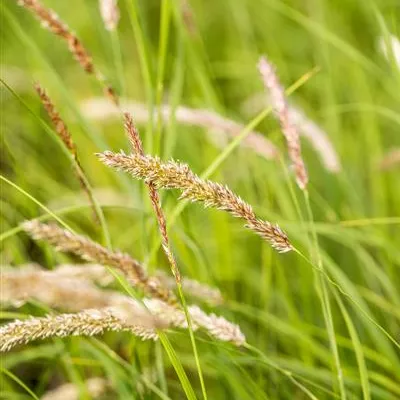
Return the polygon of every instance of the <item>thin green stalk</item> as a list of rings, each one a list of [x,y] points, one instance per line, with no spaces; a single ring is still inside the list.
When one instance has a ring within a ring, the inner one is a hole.
[[[121,45],[118,32],[116,28],[110,32],[112,52],[113,54],[114,63],[118,78],[120,93],[119,93],[122,98],[125,94],[125,80],[124,76],[122,56]]]
[[[55,214],[48,208],[38,200],[23,189],[19,186],[8,179],[2,175],[0,175],[0,179],[2,180],[17,190],[36,204],[46,212],[49,214],[58,222],[68,230],[72,232],[74,232],[72,228]]]
[[[30,396],[36,400],[40,400],[39,399],[31,389],[22,382],[19,378],[9,371],[8,370],[3,368],[4,367],[0,367],[1,372],[6,375],[14,381],[24,389]]]
[[[163,346],[166,351],[169,358],[177,374],[187,398],[187,399],[191,400],[195,400],[197,399],[189,380],[186,373],[183,368],[181,363],[178,358],[171,344],[168,339],[167,335],[163,332],[159,330],[158,335]]]
[[[345,306],[336,290],[333,293],[338,304],[345,321],[348,330],[353,343],[353,346],[357,361],[358,365],[362,389],[364,400],[369,400],[371,399],[369,379],[368,376],[368,371],[361,343],[355,327],[352,321],[350,316],[347,311]]]
[[[333,318],[326,283],[324,277],[315,272],[318,287],[322,294],[320,294],[325,322],[327,328],[332,351],[335,363],[341,396],[342,400],[346,400],[346,391],[343,378],[343,372],[341,367],[340,358],[337,345],[335,334]],[[314,220],[309,198],[308,190],[303,190],[308,217],[311,225],[311,233],[315,248],[315,255],[318,268],[323,271],[324,270],[322,260],[319,249],[318,237],[314,225]]]
[[[87,193],[91,203],[92,203],[94,211],[102,229],[103,239],[105,246],[111,249],[111,241],[109,231],[104,215],[103,211],[94,195],[93,190],[81,166],[77,160],[66,147],[56,134],[54,136],[54,130],[41,118],[36,114],[33,111],[19,95],[5,82],[0,78],[0,81],[15,98],[42,124],[45,129],[57,142],[64,153],[69,159],[78,173],[84,184],[87,190]]]
[[[148,109],[149,115],[153,115],[154,98],[153,93],[153,81],[151,71],[151,66],[148,53],[148,48],[139,19],[136,0],[127,0],[125,1],[128,11],[128,13],[133,31],[137,48],[141,70],[145,88],[149,111]],[[153,118],[149,118],[147,123],[146,132],[146,149],[148,153],[153,147]]]
[[[193,331],[192,323],[191,318],[189,314],[185,297],[183,293],[181,281],[180,280],[176,280],[179,295],[181,300],[188,326],[189,333],[194,354],[195,358],[195,361],[197,369],[203,396],[204,400],[207,400],[207,395],[203,375],[201,366],[198,353],[197,347]]]
[[[163,98],[163,84],[165,69],[166,56],[169,33],[171,10],[170,0],[163,0],[161,3],[160,30],[159,37],[158,64],[158,68],[156,82],[156,106],[158,111],[157,114],[157,126],[155,134],[155,148],[153,153],[160,154],[161,139],[163,119],[161,110]]]
[[[107,223],[102,209],[95,196],[94,195],[93,190],[86,176],[81,167],[77,162],[75,158],[71,156],[71,159],[74,165],[80,172],[80,177],[84,183],[85,187],[86,187],[88,196],[93,206],[96,215],[99,221],[100,225],[102,229],[103,237],[104,244],[107,248],[112,249],[111,240],[109,231]]]
[[[318,272],[321,273],[330,284],[339,290],[340,293],[351,301],[361,312],[364,316],[368,320],[380,330],[399,350],[400,348],[400,343],[384,328],[377,322],[363,309],[361,305],[354,300],[349,293],[348,293],[336,282],[329,276],[325,270],[322,270],[317,266],[303,254],[300,250],[293,246],[293,250],[301,257],[313,268]]]
[[[292,372],[283,368],[282,368],[274,362],[269,359],[262,351],[251,345],[245,342],[244,347],[260,356],[265,363],[278,371],[284,375],[296,386],[304,393],[310,398],[313,400],[318,400],[318,399],[312,392],[299,382],[294,377]]]

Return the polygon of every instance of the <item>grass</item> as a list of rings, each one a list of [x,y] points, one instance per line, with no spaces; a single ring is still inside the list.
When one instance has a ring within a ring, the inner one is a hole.
[[[250,204],[261,218],[279,223],[298,252],[280,255],[226,213],[179,201],[175,191],[160,191],[172,248],[182,274],[220,288],[226,301],[216,309],[204,304],[204,310],[225,316],[239,325],[248,339],[243,349],[219,342],[198,331],[194,332],[199,357],[196,361],[187,331],[170,329],[160,334],[161,343],[141,342],[127,333],[111,332],[97,338],[76,337],[35,342],[1,355],[2,372],[0,398],[40,398],[57,383],[74,382],[82,398],[90,398],[84,381],[96,375],[111,383],[111,398],[200,399],[206,393],[209,399],[396,399],[400,394],[399,308],[400,304],[400,203],[399,166],[383,172],[378,164],[387,151],[399,145],[400,73],[393,59],[388,62],[377,47],[378,36],[399,35],[399,7],[393,1],[342,2],[335,0],[280,1],[220,0],[206,5],[199,0],[189,0],[194,32],[182,17],[179,1],[119,0],[121,19],[116,32],[105,31],[96,2],[47,2],[54,8],[89,49],[95,64],[126,98],[146,103],[151,111],[166,101],[173,109],[180,105],[211,109],[246,125],[240,136],[217,146],[218,133],[181,125],[172,116],[167,123],[150,119],[146,126],[140,126],[145,152],[167,160],[172,157],[186,163],[202,177],[226,184]],[[150,272],[160,267],[169,272],[153,212],[142,183],[102,166],[93,153],[109,150],[129,149],[121,120],[98,121],[87,119],[80,109],[81,101],[103,94],[100,85],[81,70],[60,39],[42,29],[30,13],[10,1],[1,6],[2,85],[1,184],[1,264],[15,266],[34,261],[49,269],[75,259],[29,239],[19,226],[26,219],[56,220],[65,227],[103,242],[102,229],[94,222],[92,211],[73,174],[72,160],[56,137],[31,83],[37,80],[48,90],[57,108],[65,120],[77,146],[81,162],[97,205],[104,215],[113,248],[124,250],[145,264]],[[302,138],[303,157],[311,178],[306,196],[295,186],[280,128],[267,107],[248,112],[242,106],[249,97],[264,90],[255,64],[264,52],[275,65],[289,97],[326,131],[340,157],[342,169],[337,175],[326,171],[309,143]],[[268,161],[241,146],[241,141],[256,127],[282,151],[281,161]],[[3,322],[30,315],[43,316],[46,310],[32,301],[19,308],[1,310]],[[200,363],[205,388],[197,378]]]

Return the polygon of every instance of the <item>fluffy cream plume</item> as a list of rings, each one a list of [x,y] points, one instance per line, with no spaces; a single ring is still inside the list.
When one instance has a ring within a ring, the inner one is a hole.
[[[297,183],[300,189],[304,190],[308,183],[308,175],[301,154],[301,147],[298,133],[295,127],[291,122],[289,118],[288,108],[284,91],[284,89],[278,79],[275,69],[269,61],[265,57],[261,57],[258,64],[259,71],[264,83],[264,85],[269,92],[274,109],[279,118],[282,131],[286,139],[289,156],[292,162],[294,169]]]
[[[61,228],[54,224],[44,224],[34,220],[23,223],[24,230],[37,240],[44,240],[54,246],[58,251],[71,252],[90,262],[97,262],[103,265],[114,268],[122,272],[133,285],[138,287],[148,294],[169,302],[175,303],[175,296],[168,290],[162,287],[157,278],[148,276],[140,263],[124,253],[118,252],[113,252],[90,240],[85,237],[74,234]]]
[[[159,158],[150,156],[126,155],[123,153],[113,153],[108,151],[103,153],[98,154],[100,160],[108,166],[130,173],[134,177],[154,184],[156,188],[179,189],[183,191],[181,198],[189,200],[193,202],[199,201],[204,203],[206,207],[212,207],[227,211],[236,217],[244,219],[247,227],[258,234],[280,252],[287,252],[293,249],[285,233],[278,226],[257,218],[251,206],[236,195],[227,187],[217,183],[203,180],[192,172],[187,164],[182,164],[171,161],[165,163],[161,162]]]
[[[107,30],[112,31],[117,27],[120,18],[120,14],[118,4],[118,0],[99,0],[99,4],[100,12],[102,18],[105,26]]]
[[[45,393],[41,398],[41,400],[79,400],[80,392],[79,387],[75,384],[71,383],[67,383],[61,385],[54,389]],[[104,394],[109,388],[109,384],[106,379],[96,377],[88,379],[84,382],[84,386],[89,394],[93,399],[98,398]]]
[[[161,117],[164,122],[168,122],[172,116],[182,125],[202,127],[208,131],[211,131],[223,133],[233,138],[238,136],[245,126],[237,122],[226,118],[212,111],[203,109],[195,109],[184,106],[179,106],[175,109],[166,104],[160,108]],[[88,100],[81,104],[82,111],[87,117],[98,120],[110,119],[111,117],[120,118],[120,110],[105,100],[100,98],[94,98]],[[247,147],[266,159],[276,159],[279,153],[275,145],[259,132],[255,131],[251,131],[242,142],[243,146]],[[146,123],[151,117],[148,107],[143,104],[125,100],[121,102],[121,108],[135,116],[136,123]],[[158,120],[158,112],[156,109],[152,116],[154,120]]]
[[[298,128],[300,135],[306,138],[317,153],[326,169],[333,173],[337,173],[341,171],[341,164],[337,153],[327,133],[320,128],[315,122],[308,118],[300,108],[291,104],[288,104],[288,115],[290,123]],[[243,112],[248,115],[252,116],[259,112],[266,107],[271,106],[271,101],[270,96],[266,96],[265,93],[257,93],[245,101],[242,106]]]
[[[50,271],[41,270],[40,266],[32,266],[25,264],[17,268],[2,266],[2,280],[0,283],[0,302],[18,305],[26,299],[33,297],[46,304],[57,306],[57,305],[68,304],[63,301],[67,296],[58,296],[55,292],[54,297],[60,300],[61,303],[45,300],[40,296],[45,296],[46,299],[53,295],[53,291],[58,291],[57,286],[61,286],[61,291],[67,285],[76,291],[75,282],[79,282],[80,287],[93,289],[92,282],[105,286],[113,282],[114,278],[103,265],[95,264],[63,264]],[[198,281],[186,277],[182,277],[182,289],[192,297],[200,299],[212,305],[223,304],[223,298],[219,289]],[[165,288],[174,290],[176,283],[172,277],[161,270],[156,270],[154,274]],[[103,291],[98,294],[103,302],[105,301],[104,295],[112,291]],[[71,297],[73,307],[78,302],[72,298],[78,299],[75,295]],[[86,305],[76,309],[95,307],[94,301],[92,305]],[[45,281],[50,278],[53,284],[37,282],[41,280]],[[31,295],[31,293],[38,293],[40,297]],[[113,303],[107,302],[102,305],[110,305]],[[69,310],[75,310],[72,308],[64,307]],[[19,290],[20,284],[24,289]],[[13,284],[14,279],[16,283]]]
[[[126,331],[145,340],[150,339],[156,340],[157,336],[155,328],[143,327],[139,316],[138,321],[133,322],[134,318],[134,309],[129,310],[129,314],[124,310],[112,307],[101,309],[90,309],[71,314],[50,315],[40,318],[32,317],[26,320],[17,320],[0,327],[0,352],[8,351],[14,347],[21,344],[26,344],[32,341],[55,337],[80,336],[92,336],[101,334],[107,331]],[[128,317],[129,321],[123,318]]]
[[[192,297],[195,297],[211,304],[220,304],[223,302],[223,298],[219,289],[207,285],[196,280],[191,279],[183,277],[182,280],[182,289]],[[155,274],[160,280],[163,285],[171,289],[175,288],[175,281],[163,271],[159,270]]]
[[[145,299],[145,308],[137,301],[117,292],[101,290],[81,279],[60,277],[57,271],[45,271],[31,268],[21,269],[6,269],[2,274],[0,303],[12,304],[18,306],[31,299],[35,299],[49,306],[79,312],[90,307],[94,310],[100,310],[103,316],[103,310],[111,311],[114,318],[119,318],[126,325],[140,325],[141,329],[149,330],[170,326],[180,328],[187,328],[187,322],[185,314],[182,310],[172,306],[158,299]],[[197,306],[193,305],[188,307],[194,330],[201,328],[217,339],[231,342],[237,345],[242,345],[246,339],[237,325],[231,323],[224,318],[212,314],[208,315]],[[64,336],[79,334],[73,332],[88,332],[89,328],[85,331],[80,325],[74,330],[68,330]],[[105,319],[105,331],[111,323],[111,319]],[[59,332],[53,333],[47,328],[49,332],[48,336],[60,336]],[[68,319],[73,317],[68,313]],[[107,313],[107,318],[111,317]],[[0,349],[4,345],[0,344]]]
[[[67,42],[68,48],[76,60],[88,74],[94,75],[103,87],[106,94],[115,104],[118,104],[118,99],[113,88],[105,82],[105,78],[95,67],[93,63],[92,58],[89,53],[80,40],[69,28],[66,24],[62,22],[56,13],[52,10],[47,8],[38,0],[18,0],[18,4],[32,12],[37,17],[44,27]]]
[[[387,37],[383,36],[379,38],[379,42],[378,42],[380,50],[389,61],[393,59],[393,60],[400,71],[400,40],[395,35],[391,34]]]
[[[395,167],[400,165],[400,147],[398,148],[393,148],[386,153],[382,158],[380,161],[379,166],[380,164],[380,169],[385,170],[389,170]]]
[[[86,279],[62,275],[57,270],[47,271],[39,269],[25,268],[7,268],[2,270],[2,278],[0,282],[0,303],[3,305],[12,305],[18,307],[30,300],[34,299],[48,306],[68,311],[80,311],[84,309],[94,308],[115,307],[128,310],[134,309],[134,314],[136,317],[140,316],[141,325],[151,327],[157,324],[162,327],[162,324],[150,315],[139,302],[118,292],[109,290],[103,290],[96,287],[93,283]]]
[[[15,268],[2,271],[2,278],[0,282],[0,302],[3,304],[10,304],[14,306],[19,306],[32,298],[51,307],[61,308],[70,311],[75,311],[87,308],[105,307],[110,305],[110,295],[97,288],[89,282],[74,278],[64,278],[50,271],[33,270],[22,268]]]
[[[61,264],[55,268],[52,272],[56,274],[62,278],[77,278],[83,280],[95,282],[100,285],[105,286],[113,282],[114,278],[104,266],[99,264]]]
[[[187,308],[192,322],[192,328],[195,330],[201,328],[217,339],[223,341],[231,342],[239,347],[244,344],[246,339],[239,326],[228,321],[224,318],[213,314],[207,314],[196,305],[192,305]],[[184,312],[156,299],[145,299],[144,301],[146,306],[150,311],[154,315],[165,321],[169,325],[176,327],[183,328],[187,328],[187,323]]]

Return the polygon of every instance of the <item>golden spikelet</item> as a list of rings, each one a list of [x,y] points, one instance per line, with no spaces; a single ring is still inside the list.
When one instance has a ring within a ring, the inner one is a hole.
[[[54,224],[49,225],[40,223],[37,220],[28,221],[23,224],[24,230],[37,240],[44,240],[54,246],[59,251],[66,252],[70,252],[79,256],[83,259],[90,262],[97,262],[103,265],[111,267],[122,272],[131,283],[132,285],[141,288],[145,293],[171,303],[175,303],[175,297],[172,292],[162,287],[162,286],[156,277],[148,277],[145,271],[139,262],[133,259],[129,255],[119,252],[113,252],[86,238],[62,229]]]
[[[236,217],[244,219],[247,227],[258,234],[264,239],[268,241],[277,251],[284,253],[293,249],[285,233],[278,226],[257,218],[251,206],[236,195],[227,187],[211,181],[205,181],[193,173],[187,165],[171,161],[163,163],[159,158],[150,156],[126,155],[122,153],[107,152],[97,154],[101,161],[106,165],[131,174],[134,177],[152,183],[156,188],[179,189],[183,192],[181,196],[182,199],[187,199],[193,202],[203,202],[206,207],[211,207],[227,211]]]
[[[116,308],[111,307],[102,309],[90,309],[71,314],[49,315],[45,317],[39,318],[32,317],[26,320],[17,320],[0,327],[0,352],[8,351],[16,346],[38,340],[54,337],[81,336],[92,336],[101,334],[107,331],[126,331],[145,340],[151,339],[155,340],[157,336],[155,329],[141,326],[140,319],[136,323],[128,322],[121,318],[121,312]],[[129,317],[131,321],[134,315],[131,309]]]
[[[18,0],[18,4],[32,12],[37,17],[44,27],[51,31],[51,32],[65,40],[70,51],[75,59],[88,74],[94,75],[103,87],[105,94],[116,104],[118,104],[118,98],[113,88],[107,84],[103,75],[95,67],[93,63],[92,58],[87,50],[79,39],[69,28],[66,24],[62,22],[56,13],[52,10],[47,8],[38,0]]]
[[[280,121],[281,128],[287,143],[289,156],[293,165],[297,183],[300,189],[304,190],[308,183],[308,175],[302,157],[299,135],[296,128],[290,121],[288,107],[283,87],[280,83],[274,67],[267,59],[266,57],[261,57],[258,64],[258,68],[264,83],[264,86],[270,91],[271,102]]]

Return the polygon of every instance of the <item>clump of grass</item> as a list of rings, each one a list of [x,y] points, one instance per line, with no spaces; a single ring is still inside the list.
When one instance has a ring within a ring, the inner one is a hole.
[[[284,253],[292,250],[293,248],[284,232],[276,225],[258,218],[250,205],[244,201],[227,187],[211,181],[207,181],[202,179],[191,171],[188,165],[171,161],[163,163],[158,157],[133,155],[135,154],[127,155],[123,153],[115,153],[108,151],[98,154],[101,161],[106,165],[131,174],[134,177],[152,183],[156,188],[175,189],[179,189],[183,192],[180,198],[189,200],[193,202],[202,202],[207,207],[211,207],[223,210],[230,213],[234,216],[243,219],[246,223],[246,227],[258,234],[279,252]]]

